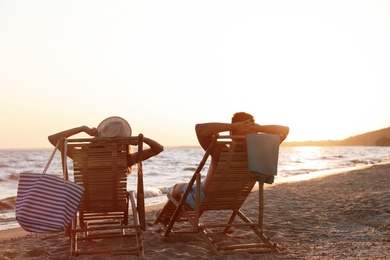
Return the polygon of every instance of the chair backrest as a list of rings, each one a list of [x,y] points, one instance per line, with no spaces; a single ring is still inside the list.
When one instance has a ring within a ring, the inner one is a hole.
[[[114,139],[100,138],[91,138],[87,139],[68,139],[68,149],[72,149],[73,157],[74,182],[84,187],[84,192],[83,197],[77,210],[85,212],[103,213],[108,212],[122,212],[127,211],[127,174],[128,170],[127,163],[127,156],[129,152],[129,147],[135,140],[128,138],[118,138]]]
[[[244,202],[258,180],[258,175],[250,172],[248,166],[248,159],[245,141],[245,136],[237,136],[230,140],[218,139],[217,138],[216,145],[225,145],[221,152],[218,164],[211,183],[206,192],[205,198],[200,205],[200,211],[232,209],[239,209]],[[227,136],[221,138],[231,138]]]

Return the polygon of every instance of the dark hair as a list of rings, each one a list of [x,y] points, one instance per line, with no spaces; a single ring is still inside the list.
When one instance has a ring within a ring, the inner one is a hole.
[[[249,119],[254,122],[254,117],[252,115],[245,112],[238,112],[234,114],[232,118],[231,123],[233,123],[245,121]]]

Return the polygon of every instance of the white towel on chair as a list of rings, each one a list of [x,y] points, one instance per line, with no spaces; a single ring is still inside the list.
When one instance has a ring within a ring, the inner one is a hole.
[[[277,174],[278,159],[280,139],[279,135],[271,134],[246,134],[248,157],[248,162],[250,171],[261,174],[276,176]]]

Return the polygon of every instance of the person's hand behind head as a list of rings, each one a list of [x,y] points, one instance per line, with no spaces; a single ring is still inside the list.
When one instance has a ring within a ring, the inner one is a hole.
[[[98,135],[98,131],[97,128],[93,127],[94,128],[90,128],[86,126],[84,126],[85,130],[85,134],[86,133],[91,136],[96,136]]]
[[[243,135],[251,133],[256,133],[256,124],[253,122],[254,121],[249,119],[244,121],[233,123],[232,125],[232,129],[231,133],[234,135]]]

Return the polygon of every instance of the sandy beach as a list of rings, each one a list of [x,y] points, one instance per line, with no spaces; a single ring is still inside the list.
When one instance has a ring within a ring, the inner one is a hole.
[[[282,247],[283,252],[258,255],[252,255],[247,253],[225,256],[215,256],[206,243],[197,235],[188,235],[163,237],[161,227],[152,225],[157,211],[162,205],[147,208],[147,229],[143,234],[146,259],[158,259],[185,258],[202,259],[206,258],[219,259],[352,259],[390,259],[390,164],[383,164],[364,169],[345,172],[318,178],[311,180],[266,186],[265,194],[264,232]],[[20,229],[14,229],[0,232],[0,259],[73,259],[69,254],[69,241],[62,233],[54,234],[32,234]],[[257,193],[253,191],[244,205],[243,210],[249,217],[256,216],[257,212],[252,205],[257,203]],[[138,258],[126,255],[96,254],[92,259],[123,259]],[[80,242],[80,247],[88,246],[89,250],[98,250],[98,244],[90,243],[83,246]],[[119,242],[115,239],[104,242],[115,248]],[[92,255],[81,255],[74,259],[90,259]]]

